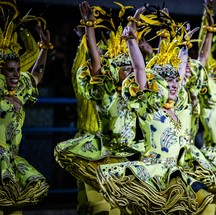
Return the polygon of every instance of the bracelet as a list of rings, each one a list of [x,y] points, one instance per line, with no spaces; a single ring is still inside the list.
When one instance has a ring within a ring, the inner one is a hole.
[[[85,26],[88,27],[93,27],[97,24],[97,20],[92,20],[84,21],[82,18],[80,21],[80,24]]]
[[[53,49],[54,47],[52,43],[50,42],[47,44],[42,41],[39,41],[37,44],[39,48],[44,49]]]
[[[203,26],[203,29],[207,30],[208,32],[212,33],[216,32],[216,26],[205,26],[207,25]]]
[[[142,24],[141,21],[139,21],[133,17],[132,16],[128,16],[127,20],[129,21],[127,22],[133,22],[138,26],[140,26]]]

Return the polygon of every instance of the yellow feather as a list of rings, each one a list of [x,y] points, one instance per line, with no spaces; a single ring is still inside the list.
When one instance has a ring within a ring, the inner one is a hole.
[[[21,71],[29,71],[29,70],[33,65],[37,59],[40,51],[39,47],[38,47],[36,42],[34,38],[30,32],[26,29],[25,29],[20,33],[20,37],[24,44],[25,50],[25,51],[20,57],[20,63]]]
[[[159,20],[155,20],[150,18],[146,15],[146,16],[142,14],[140,14],[140,20],[144,21],[147,25],[148,24],[156,26],[160,26],[162,24]]]
[[[158,59],[158,56],[157,55],[152,58],[151,59],[146,66],[147,70],[149,68],[152,68],[153,65],[155,65]]]
[[[14,28],[14,24],[12,20],[7,27],[5,34],[4,40],[4,44],[7,48],[9,46],[11,39]]]
[[[94,14],[95,18],[96,17],[100,15],[100,14],[105,15],[108,13],[99,6],[94,6],[92,7]]]
[[[121,19],[125,13],[126,9],[135,8],[132,6],[125,6],[122,4],[118,2],[113,2],[122,8],[121,9],[119,12],[118,17]]]
[[[170,43],[167,51],[168,53],[174,50],[174,49],[177,45],[178,44],[178,40],[174,39],[176,40],[174,40]]]
[[[160,53],[162,53],[162,54],[166,52],[167,48],[167,44],[165,40],[161,40],[159,50],[160,48]]]
[[[18,10],[17,9],[16,5],[14,5],[14,4],[7,1],[8,2],[4,1],[2,2],[0,2],[0,6],[3,5],[7,5],[11,6],[14,10],[15,13],[14,14],[12,18],[13,21],[19,14]]]
[[[43,28],[46,29],[46,20],[41,17],[39,17],[31,15],[27,15],[23,17],[20,21],[17,26],[18,26],[24,23],[31,21],[37,21],[38,23],[38,25],[42,26],[42,22],[44,26]]]

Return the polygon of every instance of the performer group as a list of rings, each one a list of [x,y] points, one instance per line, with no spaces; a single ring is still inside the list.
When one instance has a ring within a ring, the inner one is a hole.
[[[216,88],[214,35],[216,28],[214,21],[214,11],[216,2],[212,0],[204,0],[202,24],[192,29],[189,21],[179,22],[170,15],[168,9],[145,3],[143,7],[137,8],[116,2],[119,11],[90,5],[87,1],[81,2],[79,6],[81,17],[76,29],[80,37],[80,41],[72,67],[72,83],[77,99],[78,131],[74,137],[56,144],[54,155],[57,163],[77,179],[78,196],[79,204],[76,212],[81,215],[216,215],[216,209],[216,159]],[[27,14],[21,18],[15,2],[4,1],[0,3],[1,10],[0,41],[0,153],[0,215],[22,215],[24,206],[36,204],[48,194],[49,187],[44,176],[19,155],[19,149],[22,136],[22,129],[25,117],[24,104],[36,102],[38,94],[38,85],[42,79],[46,66],[47,52],[54,47],[50,41],[50,34],[46,27],[46,22],[43,18]],[[30,21],[37,23],[36,29],[41,41],[37,43],[25,24]],[[203,127],[203,142],[201,146],[196,143],[196,137],[201,122]],[[196,44],[198,48],[197,57],[191,57],[190,51]],[[21,55],[21,48],[26,50]],[[23,48],[18,42],[22,40]],[[198,38],[193,37],[199,32]]]

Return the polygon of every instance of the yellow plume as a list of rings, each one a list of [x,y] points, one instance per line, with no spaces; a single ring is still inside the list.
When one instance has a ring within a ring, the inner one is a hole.
[[[119,12],[118,17],[121,19],[124,15],[126,11],[126,9],[130,9],[135,7],[133,6],[125,6],[122,4],[118,2],[113,2],[122,8],[121,9]]]

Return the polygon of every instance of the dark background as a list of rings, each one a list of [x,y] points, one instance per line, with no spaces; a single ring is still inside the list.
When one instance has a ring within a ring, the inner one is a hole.
[[[33,107],[26,107],[26,119],[21,150],[21,154],[37,169],[46,177],[50,187],[49,195],[41,202],[34,207],[38,209],[46,207],[52,208],[61,207],[75,208],[77,203],[76,197],[77,193],[76,186],[76,179],[64,170],[54,161],[53,150],[57,143],[73,137],[75,133],[77,115],[76,110],[76,103],[71,102],[67,103],[57,103],[53,102],[49,103],[38,102]],[[74,0],[57,0],[53,1],[31,0],[18,0],[17,3],[21,14],[26,14],[31,9],[31,14],[41,16],[47,20],[47,29],[49,29],[51,34],[51,41],[55,47],[49,54],[46,67],[46,72],[43,81],[39,86],[40,98],[74,98],[74,92],[71,81],[71,69],[79,41],[79,37],[74,33],[74,28],[78,25],[81,18],[78,4],[82,1]],[[192,28],[200,25],[203,9],[203,1],[197,0],[162,1],[150,0],[149,3],[162,7],[163,3],[168,7],[171,16],[180,21],[190,21]],[[119,8],[111,1],[91,0],[89,4],[104,6],[108,8],[112,7],[115,10]],[[144,2],[138,0],[124,1],[119,1],[125,5],[132,5],[137,8],[142,6]],[[37,41],[39,40],[34,28],[30,25],[32,34],[33,33]],[[193,55],[195,58],[197,53],[196,44],[194,44]],[[61,130],[59,128],[67,128]],[[195,34],[194,38],[198,37]]]

